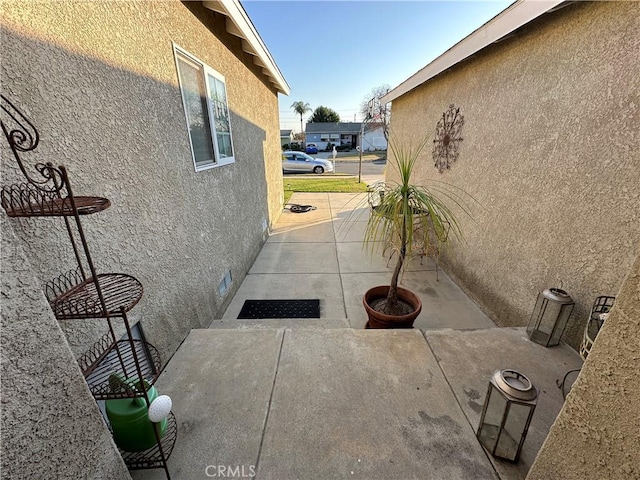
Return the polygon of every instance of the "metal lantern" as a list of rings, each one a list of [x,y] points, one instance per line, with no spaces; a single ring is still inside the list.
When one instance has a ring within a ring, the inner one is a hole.
[[[527,328],[527,332],[531,340],[546,347],[558,345],[568,321],[574,305],[574,301],[567,292],[558,288],[549,288],[539,293],[536,304]]]
[[[528,378],[515,370],[505,369],[496,371],[490,381],[478,429],[476,435],[482,445],[495,457],[503,458],[512,462],[517,462],[537,403],[537,391]]]

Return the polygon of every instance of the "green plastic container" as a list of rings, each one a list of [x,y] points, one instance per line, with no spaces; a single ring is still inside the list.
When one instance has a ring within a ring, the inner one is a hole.
[[[157,442],[154,430],[154,424],[148,419],[148,408],[144,397],[109,400],[105,401],[106,412],[112,428],[115,444],[124,451],[136,452],[146,450],[155,446]],[[159,430],[160,438],[165,434],[167,426],[167,418],[156,424]],[[156,388],[152,386],[147,391],[148,398],[151,403],[158,395]]]

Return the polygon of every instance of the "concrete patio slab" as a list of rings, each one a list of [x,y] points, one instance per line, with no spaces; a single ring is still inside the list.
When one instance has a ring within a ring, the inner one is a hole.
[[[171,397],[173,401],[173,408],[178,424],[178,438],[168,464],[173,479],[180,480],[205,479],[207,466],[245,466],[245,471],[255,464],[258,457],[284,332],[280,330],[227,331],[223,330],[192,330],[166,367],[156,384],[158,391]],[[131,471],[134,480],[166,479],[164,472],[160,470]]]
[[[366,248],[373,248],[375,252],[373,256],[368,250],[364,249],[361,243],[351,243],[338,243],[336,246],[340,271],[345,274],[352,273],[366,273],[389,272],[389,278],[391,275],[391,270],[387,265],[387,259],[378,253],[382,250],[382,244],[378,242]]]
[[[344,222],[339,222],[334,220],[335,236],[336,242],[343,243],[356,243],[361,246],[367,222],[366,221]]]
[[[287,330],[285,336],[256,478],[261,479],[324,479],[332,478],[393,479],[497,479],[495,473],[462,413],[421,333],[417,331],[396,331],[392,332],[343,330],[316,331],[306,330]]]
[[[479,308],[443,271],[439,269],[437,281],[435,271],[407,271],[403,277],[401,284],[409,288],[421,298],[423,305],[423,309],[415,324],[415,328],[428,329],[437,329],[448,328],[464,330],[471,329],[482,329],[496,327],[495,323],[488,317]]]
[[[331,194],[324,192],[294,192],[291,197],[288,203],[290,203],[306,205],[310,204],[319,207],[325,208],[329,208],[330,202],[329,195]],[[287,180],[285,179],[284,183],[286,186]]]
[[[523,479],[562,405],[562,396],[554,381],[570,369],[582,366],[578,354],[565,345],[548,349],[528,341],[524,328],[495,328],[471,331],[442,330],[425,332],[417,330],[371,331],[348,329],[317,330],[300,328],[285,330],[193,330],[167,366],[156,384],[160,393],[172,396],[179,429],[178,440],[168,466],[174,479],[206,479],[206,467],[228,466],[256,472],[256,479],[324,479],[328,478],[399,479]],[[490,458],[474,437],[489,379],[494,370],[508,367],[523,372],[540,389],[540,396],[519,465],[515,465]],[[132,472],[133,480],[152,480],[165,478],[162,470]]]
[[[367,193],[330,193],[329,196],[329,202],[332,210],[336,211],[347,210],[351,210],[356,207],[360,205],[366,205]]]
[[[335,238],[333,224],[331,221],[319,221],[311,223],[309,222],[303,224],[297,223],[280,223],[272,230],[267,242],[274,243],[281,242],[304,243],[335,243]]]
[[[236,320],[245,301],[249,299],[255,300],[270,299],[320,299],[320,313],[322,319],[346,319],[342,290],[341,279],[338,274],[309,274],[251,274],[246,277],[223,316],[223,320],[229,321]],[[307,322],[309,320],[298,320]]]
[[[466,331],[426,331],[425,336],[435,355],[472,428],[477,431],[490,377],[497,370],[507,368],[515,369],[529,378],[539,390],[538,402],[522,452],[520,462],[515,465],[505,461],[491,459],[502,479],[524,479],[563,404],[562,394],[556,383],[556,379],[562,379],[567,371],[581,367],[582,361],[577,352],[563,344],[556,347],[547,348],[529,341],[525,328],[494,328],[489,330]]]
[[[440,329],[444,328],[465,329],[481,329],[495,327],[494,323],[454,284],[444,272],[439,271],[439,280],[436,281],[435,271],[419,271],[417,272],[406,272],[401,281],[400,285],[410,289],[420,297],[423,303],[423,309],[414,324],[414,328],[427,329]],[[390,272],[379,272],[377,273],[349,273],[341,274],[343,287],[345,307],[350,324],[354,328],[363,328],[367,321],[367,317],[362,304],[362,297],[365,291],[373,286],[389,284]]]
[[[295,328],[316,329],[330,329],[351,328],[349,321],[345,318],[331,318],[309,319],[291,318],[293,319],[281,318],[276,319],[261,319],[251,320],[245,319],[241,320],[235,319],[216,319],[209,325],[208,329],[291,329]]]
[[[371,286],[387,284],[392,271],[382,256],[372,259],[361,247],[363,221],[354,223],[349,211],[354,194],[295,194],[292,203],[321,205],[313,215],[290,213],[278,223],[221,319],[214,319],[208,331],[192,331],[157,383],[161,393],[175,392],[174,405],[179,424],[179,440],[168,464],[175,478],[207,478],[203,469],[208,465],[256,467],[257,479],[339,478],[388,479],[472,479],[483,478],[522,479],[563,401],[554,381],[581,363],[577,354],[567,347],[547,350],[524,339],[523,329],[500,329],[441,270],[437,282],[434,261],[414,262],[400,282],[418,294],[424,305],[412,331],[365,331],[366,315],[362,306],[362,293]],[[541,388],[541,399],[525,447],[522,463],[516,466],[489,459],[474,436],[489,377],[496,368],[518,368]],[[321,319],[236,320],[245,299],[279,299],[321,298]],[[135,479],[164,478],[162,470],[133,474]],[[340,230],[347,221],[353,223],[352,229]]]
[[[267,273],[338,273],[338,264],[335,245],[326,243],[272,243],[266,242],[250,270],[248,274]]]
[[[397,253],[385,252],[385,256],[382,255],[383,251],[383,244],[380,242],[375,242],[363,248],[362,242],[341,242],[336,245],[341,274],[342,273],[365,273],[388,272],[390,277],[397,261]],[[435,270],[435,265],[432,259],[425,257],[414,256],[405,262],[405,272],[418,271],[428,271]],[[392,254],[390,259],[388,254]]]
[[[277,226],[295,224],[311,224],[321,222],[331,222],[332,211],[326,205],[325,208],[319,208],[305,212],[295,213],[288,209],[284,209],[277,223]]]
[[[349,223],[350,222],[367,221],[370,214],[370,209],[365,200],[364,204],[361,200],[354,200],[353,202],[337,207],[331,206],[333,216],[337,221]]]
[[[348,204],[337,209],[332,207],[332,215],[335,221],[342,224],[346,223],[347,224],[362,221],[366,222],[370,216],[370,208],[366,205],[352,205]]]

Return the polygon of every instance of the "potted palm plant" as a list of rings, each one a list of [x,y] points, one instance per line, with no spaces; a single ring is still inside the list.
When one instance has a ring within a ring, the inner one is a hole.
[[[363,303],[369,318],[366,328],[411,328],[422,307],[420,298],[412,292],[398,285],[403,269],[415,250],[428,251],[429,246],[447,241],[452,236],[462,241],[462,233],[455,215],[437,195],[450,199],[468,213],[458,196],[442,182],[435,182],[432,188],[411,183],[413,171],[419,156],[427,143],[427,138],[414,147],[400,142],[393,137],[388,145],[392,153],[390,164],[397,172],[398,182],[386,183],[378,198],[367,223],[364,236],[364,244],[373,251],[376,245],[383,244],[385,252],[398,255],[390,284],[371,288],[364,294]]]

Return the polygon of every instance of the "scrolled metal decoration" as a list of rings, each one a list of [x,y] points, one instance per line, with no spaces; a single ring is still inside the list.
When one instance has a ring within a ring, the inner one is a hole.
[[[52,304],[61,296],[75,287],[84,281],[84,277],[79,267],[64,273],[42,285],[42,289],[45,295],[45,298]]]
[[[454,104],[451,104],[448,110],[443,113],[436,126],[435,136],[432,153],[435,168],[441,173],[450,168],[451,164],[458,159],[460,144],[463,140],[461,134],[464,123],[464,117],[460,113],[460,107],[456,108]]]
[[[0,124],[18,165],[21,171],[28,181],[40,190],[52,192],[59,192],[65,185],[63,173],[49,162],[45,163],[37,163],[34,168],[42,177],[42,179],[38,179],[31,176],[27,171],[20,157],[20,153],[33,151],[38,145],[39,141],[39,135],[37,129],[13,103],[4,95],[0,95],[0,100],[2,117],[0,120]]]

